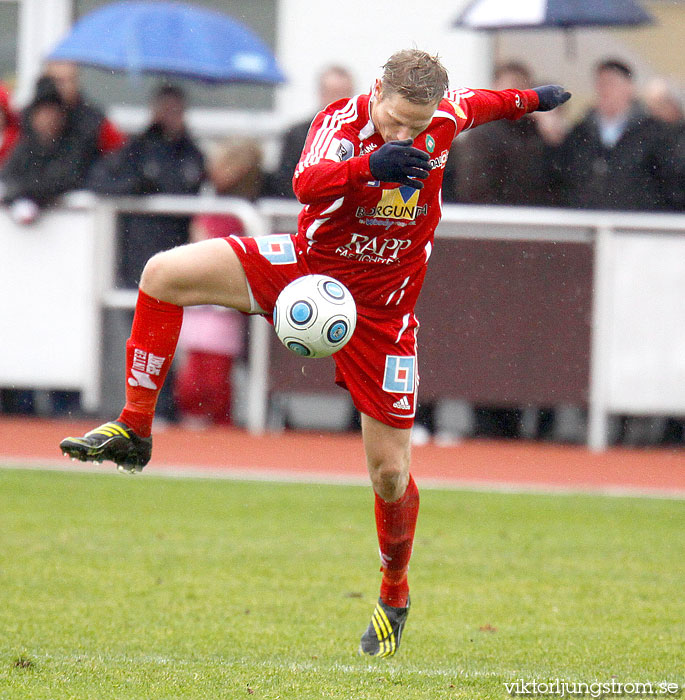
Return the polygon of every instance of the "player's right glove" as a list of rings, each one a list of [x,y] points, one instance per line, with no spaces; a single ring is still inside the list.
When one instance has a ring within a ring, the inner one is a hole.
[[[566,102],[571,97],[571,93],[567,91],[562,87],[558,85],[547,85],[534,88],[539,100],[539,105],[536,111],[549,111]]]
[[[423,188],[422,180],[428,178],[430,167],[428,154],[412,146],[412,139],[388,142],[372,153],[369,160],[369,168],[374,178],[380,181],[397,183],[417,189]]]

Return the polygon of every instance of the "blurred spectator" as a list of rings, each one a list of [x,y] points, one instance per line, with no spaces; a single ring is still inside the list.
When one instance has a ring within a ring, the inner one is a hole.
[[[443,187],[443,199],[447,202],[535,206],[556,204],[552,188],[552,149],[560,143],[564,135],[563,116],[549,112],[549,120],[544,121],[544,113],[537,113],[542,119],[528,115],[517,121],[501,120],[483,125],[458,137],[453,144],[446,166]],[[511,61],[496,68],[493,77],[493,90],[528,89],[532,84],[531,73],[525,65]]]
[[[62,61],[52,61],[45,64],[43,75],[51,78],[63,100],[67,111],[68,130],[76,132],[85,143],[99,155],[108,153],[121,147],[125,142],[126,138],[111,121],[107,119],[102,111],[88,102],[81,91],[79,81],[79,73],[78,66],[72,62]]]
[[[26,124],[17,144],[0,173],[0,178],[3,184],[3,201],[10,205],[13,218],[19,223],[31,223],[38,216],[40,209],[52,203],[60,194],[84,187],[87,172],[92,162],[90,150],[74,135],[67,132],[67,114],[64,102],[50,79],[42,78],[37,83],[35,98],[26,110]]]
[[[643,94],[644,104],[651,115],[665,125],[671,140],[673,176],[672,175],[673,186],[669,188],[666,194],[667,200],[667,206],[668,210],[681,211],[685,210],[685,154],[685,112],[682,102],[675,89],[664,78],[656,78],[648,83]]]
[[[141,135],[133,138],[120,149],[103,158],[92,171],[89,183],[94,192],[113,195],[198,194],[204,177],[204,157],[187,131],[185,120],[186,99],[182,89],[165,83],[153,95],[151,107],[151,124]],[[127,288],[137,288],[144,265],[155,253],[189,242],[190,216],[126,214],[119,217],[117,242],[116,285]],[[157,416],[162,421],[176,421],[176,407],[173,397],[173,375],[159,396]],[[132,312],[125,312],[127,317],[118,319],[117,326],[131,328]]]
[[[96,108],[86,103],[79,89],[77,65],[65,62],[52,62],[45,65],[43,75],[37,83],[35,100],[22,114],[22,151],[12,163],[13,172],[7,177],[12,180],[5,197],[12,202],[12,212],[16,221],[29,224],[38,215],[40,207],[51,202],[57,195],[69,190],[83,188],[88,172],[101,155],[120,147],[125,141],[123,134]],[[39,412],[66,414],[79,410],[78,392],[42,392],[35,396],[29,391],[5,392],[3,402],[8,410],[31,412],[35,406]],[[4,149],[0,146],[0,164]]]
[[[20,133],[18,117],[11,108],[9,91],[0,82],[0,166],[5,162],[11,153],[19,138]]]
[[[180,194],[198,194],[204,175],[204,160],[201,152],[187,131],[185,121],[185,95],[180,88],[164,84],[153,96],[151,125],[139,136],[134,138],[119,150],[102,159],[93,170],[89,183],[91,189],[101,194],[120,195]],[[160,251],[186,243],[189,239],[189,217],[128,215],[122,217],[118,243],[117,264],[117,284],[130,288],[137,287],[142,270],[148,259]]]
[[[668,134],[664,125],[649,115],[637,100],[632,69],[618,60],[607,60],[600,63],[595,70],[596,104],[570,132],[561,148],[559,165],[564,203],[570,207],[623,210],[663,210],[667,208],[673,188],[683,186],[675,181],[674,160]]]
[[[669,83],[665,78],[654,78],[646,86],[643,93],[643,100],[648,112],[655,118],[665,123],[675,126],[682,126],[685,121],[685,114],[682,103],[674,88]]]
[[[232,309],[210,306],[186,308],[178,347],[185,352],[185,359],[177,375],[175,391],[178,406],[184,420],[203,426],[209,423],[226,424],[231,423],[231,372],[234,358],[242,354],[244,326],[242,315]],[[208,174],[216,194],[244,198],[252,202],[259,196],[262,184],[261,151],[255,140],[237,138],[228,140],[221,145],[209,163]],[[206,214],[194,218],[191,227],[191,240],[196,241],[245,233],[242,223],[237,217],[225,214]]]
[[[538,206],[557,204],[553,186],[553,153],[565,135],[566,127],[562,110],[553,112],[530,114],[517,121],[501,120],[482,125],[459,136],[453,143],[446,166],[443,184],[443,201],[450,202],[485,204]],[[518,437],[522,432],[522,425],[530,422],[529,414],[535,417],[535,425],[551,419],[551,413],[530,407],[524,411],[512,408],[476,407],[472,409],[464,402],[457,411],[461,421],[470,414],[466,422],[477,436],[500,437]],[[528,89],[533,85],[530,69],[520,62],[509,62],[496,67],[493,76],[493,90]],[[435,410],[438,417],[446,411],[446,406],[438,405]],[[444,427],[437,429],[447,437],[450,431]]]
[[[673,155],[675,167],[675,179],[674,186],[667,195],[670,209],[681,211],[685,210],[685,155],[685,112],[682,101],[674,87],[665,78],[655,78],[646,85],[643,94],[643,98],[646,108],[653,117],[665,124],[673,140]],[[685,442],[685,421],[674,418],[667,418],[664,423],[660,436],[661,442],[668,444]],[[629,419],[626,426],[628,432],[632,426]],[[648,421],[649,428],[654,425],[654,421]]]
[[[298,123],[289,128],[283,135],[280,162],[276,171],[269,177],[263,193],[270,196],[295,198],[292,188],[292,178],[302,152],[312,119],[316,115],[312,115],[310,119]],[[354,93],[354,82],[350,73],[346,68],[339,66],[330,66],[320,74],[318,82],[318,92],[319,110],[338,100],[351,97]]]

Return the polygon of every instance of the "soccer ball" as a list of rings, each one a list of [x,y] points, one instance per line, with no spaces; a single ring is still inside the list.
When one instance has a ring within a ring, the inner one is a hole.
[[[274,328],[279,339],[289,350],[302,357],[320,358],[329,356],[342,348],[350,340],[356,325],[356,304],[349,290],[340,282],[331,277],[317,274],[303,276],[288,284],[278,296],[273,313]]]

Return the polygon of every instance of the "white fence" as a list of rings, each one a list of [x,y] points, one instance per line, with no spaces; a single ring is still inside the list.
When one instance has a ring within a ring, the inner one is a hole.
[[[607,442],[607,418],[611,413],[685,415],[685,215],[579,212],[563,210],[445,205],[437,236],[458,238],[572,242],[593,246],[594,280],[591,343],[591,370],[588,391],[589,422],[588,443],[593,449],[603,449]],[[0,386],[81,390],[85,408],[96,410],[100,401],[101,318],[107,308],[132,308],[136,293],[113,288],[116,213],[127,212],[191,214],[205,212],[230,213],[242,218],[248,235],[260,235],[272,231],[294,231],[299,206],[293,201],[262,200],[256,207],[228,198],[157,196],[142,198],[98,199],[80,192],[65,199],[63,208],[46,213],[39,222],[29,227],[17,226],[0,210],[0,334]],[[251,318],[247,420],[250,431],[264,431],[268,398],[269,328],[261,318]]]

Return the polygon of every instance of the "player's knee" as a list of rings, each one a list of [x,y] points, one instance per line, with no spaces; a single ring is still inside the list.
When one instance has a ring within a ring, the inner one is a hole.
[[[404,460],[380,462],[378,465],[372,465],[371,472],[372,483],[375,491],[383,500],[390,502],[395,501],[402,497],[407,486],[409,477],[409,473],[408,464],[404,464]]]
[[[149,259],[145,266],[141,277],[140,288],[147,294],[157,299],[173,303],[177,303],[177,295],[179,290],[178,277],[173,264],[173,260],[168,251],[164,251],[155,255]]]

